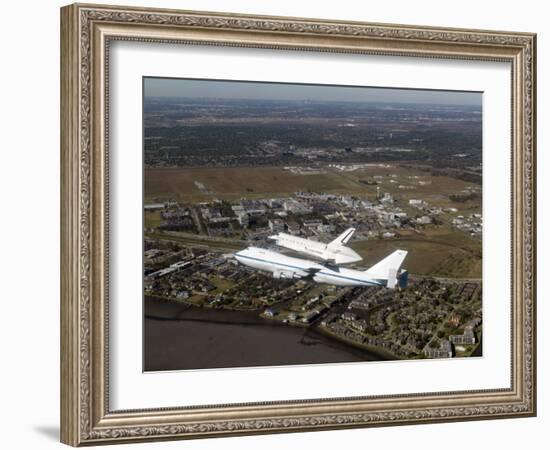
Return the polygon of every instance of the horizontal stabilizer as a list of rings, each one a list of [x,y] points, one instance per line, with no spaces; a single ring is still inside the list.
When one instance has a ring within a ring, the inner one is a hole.
[[[402,288],[406,288],[408,284],[408,271],[404,270],[402,270],[400,275],[399,278],[399,286]]]

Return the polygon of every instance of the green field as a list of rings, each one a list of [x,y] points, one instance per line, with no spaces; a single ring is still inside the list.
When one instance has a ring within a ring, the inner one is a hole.
[[[220,294],[236,285],[235,284],[235,283],[231,281],[215,276],[212,276],[208,278],[211,284],[212,283],[215,287],[216,285],[216,290],[209,295],[213,295]]]
[[[171,233],[157,232],[153,232],[151,233],[146,233],[146,237],[150,239],[157,239],[178,242],[191,247],[201,247],[221,251],[238,251],[246,248],[247,244],[241,241],[235,241],[227,239],[214,238],[202,238],[198,236],[189,235],[184,233],[170,232]]]
[[[367,268],[397,249],[404,249],[409,251],[403,267],[407,269],[411,274],[455,278],[481,278],[482,271],[481,242],[470,238],[458,231],[444,229],[439,232],[432,232],[392,239],[357,241],[350,242],[350,246],[356,250],[363,258],[361,265]]]
[[[364,188],[355,181],[331,172],[315,175],[297,175],[278,167],[265,167],[241,168],[189,168],[145,169],[145,194],[146,200],[157,199],[171,199],[175,198],[180,201],[197,202],[212,200],[213,196],[228,200],[237,200],[243,197],[254,198],[286,196],[295,192],[307,190],[356,194],[364,192]],[[202,192],[194,182],[202,183],[212,194]]]
[[[445,208],[453,207],[463,211],[479,211],[481,204],[480,199],[466,202],[454,202],[449,199],[449,195],[458,193],[468,188],[479,189],[479,185],[446,176],[432,176],[428,173],[415,168],[393,165],[389,168],[375,167],[343,173],[351,182],[359,182],[359,180],[372,179],[378,175],[384,178],[376,180],[382,192],[389,192],[397,199],[407,204],[409,199],[423,199],[432,206]],[[367,186],[371,192],[375,192],[376,186]],[[398,187],[403,185],[408,189],[402,189]]]
[[[161,224],[161,215],[159,211],[145,211],[144,214],[144,227],[147,228],[158,228]]]
[[[433,206],[454,207],[462,211],[478,211],[481,205],[480,200],[461,203],[449,201],[449,196],[468,188],[479,188],[479,186],[446,176],[431,176],[419,169],[394,166],[388,168],[375,166],[350,172],[343,172],[325,167],[325,173],[310,175],[295,174],[281,167],[265,167],[242,167],[230,168],[210,167],[188,168],[151,168],[145,170],[145,201],[175,200],[184,202],[195,203],[207,201],[217,198],[233,201],[243,198],[263,198],[287,196],[298,191],[313,191],[340,194],[348,194],[375,199],[377,186],[364,184],[360,181],[371,180],[376,176],[384,178],[376,180],[381,192],[389,192],[405,205],[412,198],[422,198]],[[199,182],[209,190],[205,193],[194,183]],[[427,181],[431,184],[421,185],[421,181]],[[399,185],[411,188],[400,190]]]

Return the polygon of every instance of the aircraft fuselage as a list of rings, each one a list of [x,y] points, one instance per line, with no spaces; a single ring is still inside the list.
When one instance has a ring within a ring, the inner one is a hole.
[[[272,273],[275,278],[279,278],[296,279],[310,276],[315,282],[341,286],[385,286],[385,281],[374,278],[366,272],[324,264],[300,258],[291,257],[265,249],[253,247],[250,247],[235,254],[237,261],[247,266],[263,271]]]

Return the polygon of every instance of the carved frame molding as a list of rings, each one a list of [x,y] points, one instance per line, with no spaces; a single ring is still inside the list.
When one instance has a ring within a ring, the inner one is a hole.
[[[72,446],[136,441],[315,430],[334,428],[530,416],[536,414],[535,265],[535,179],[535,70],[536,38],[535,34],[346,22],[319,20],[74,4],[61,9],[61,110],[62,228],[61,329],[61,440]],[[512,385],[510,389],[315,400],[132,411],[110,411],[108,395],[108,269],[107,265],[108,187],[108,71],[109,43],[114,40],[127,40],[317,51],[507,61],[512,64],[512,160],[512,231]]]

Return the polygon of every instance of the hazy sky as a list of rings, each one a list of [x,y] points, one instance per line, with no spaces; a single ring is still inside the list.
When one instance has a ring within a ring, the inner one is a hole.
[[[481,105],[482,94],[478,92],[442,91],[429,90],[352,87],[275,83],[265,83],[241,81],[226,81],[156,78],[144,77],[144,96],[149,97],[175,97],[210,98],[253,99],[288,100],[356,101],[412,103],[447,104],[462,105]]]

